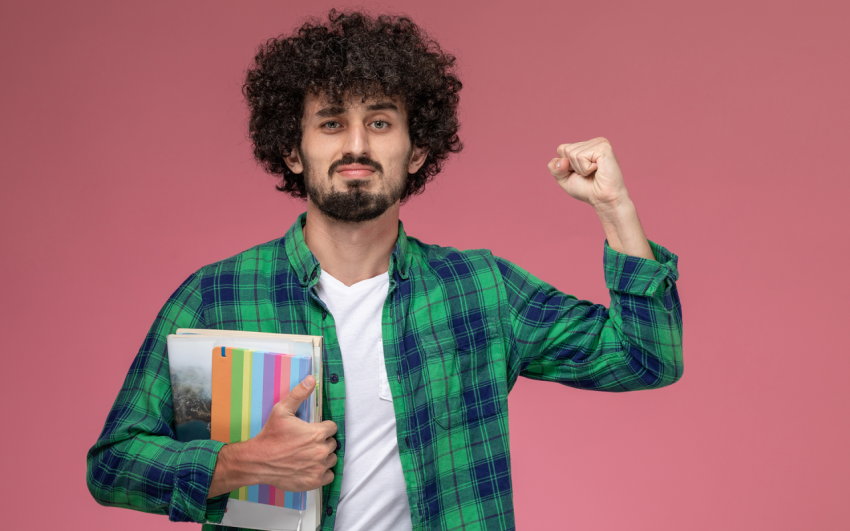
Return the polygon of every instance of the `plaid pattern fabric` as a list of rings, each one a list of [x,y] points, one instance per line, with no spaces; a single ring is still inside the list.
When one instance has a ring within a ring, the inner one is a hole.
[[[414,529],[514,529],[507,397],[518,376],[557,382],[582,389],[621,391],[655,388],[671,384],[682,376],[682,314],[676,287],[678,257],[651,241],[656,261],[627,256],[604,245],[605,280],[611,296],[610,309],[567,295],[486,250],[464,251],[425,244],[406,236],[400,223],[398,242],[390,258],[390,287],[382,318],[384,352],[397,421],[398,443]],[[285,236],[199,270],[178,288],[158,315],[129,372],[100,437],[88,455],[88,486],[99,503],[164,514],[177,521],[220,521],[228,495],[206,500],[218,450],[224,444],[214,441],[175,441],[165,336],[182,327],[323,335],[325,342],[325,418],[338,423],[340,447],[334,482],[323,489],[324,514],[320,529],[333,530],[345,460],[345,378],[333,317],[313,291],[322,270],[303,240],[304,213]]]

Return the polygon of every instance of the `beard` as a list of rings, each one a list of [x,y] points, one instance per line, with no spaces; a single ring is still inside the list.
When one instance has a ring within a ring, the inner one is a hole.
[[[350,164],[360,164],[370,166],[375,170],[378,180],[385,183],[383,169],[381,164],[366,157],[346,156],[332,164],[328,171],[329,190],[324,190],[317,186],[317,179],[322,178],[313,173],[313,168],[303,154],[299,152],[304,167],[305,187],[309,198],[319,210],[330,218],[341,222],[358,223],[375,219],[384,213],[401,198],[406,186],[407,176],[406,172],[397,179],[390,181],[391,187],[381,192],[371,192],[364,190],[368,183],[364,180],[350,180],[346,182],[346,191],[335,190],[335,185],[330,179],[338,166]]]

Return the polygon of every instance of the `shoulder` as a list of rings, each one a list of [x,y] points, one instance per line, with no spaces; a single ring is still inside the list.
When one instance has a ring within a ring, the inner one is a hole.
[[[461,250],[454,247],[423,243],[416,238],[408,237],[409,247],[414,256],[414,260],[434,271],[441,277],[473,274],[485,272],[491,272],[498,269],[498,257],[494,256],[489,249],[475,249]]]
[[[234,255],[201,267],[195,274],[201,282],[212,277],[245,273],[258,274],[271,274],[282,266],[288,264],[283,237],[251,247]]]
[[[283,237],[250,248],[226,258],[202,267],[194,275],[200,306],[207,328],[220,328],[243,329],[258,331],[276,331],[271,328],[261,330],[256,327],[273,327],[275,313],[274,300],[302,300],[304,295],[288,261]],[[255,320],[249,323],[244,319],[248,315],[253,315]]]
[[[475,249],[461,250],[457,248],[449,246],[443,246],[425,243],[414,237],[408,237],[408,242],[414,254],[421,257],[430,263],[436,263],[448,261],[464,260],[481,261],[492,261],[494,257],[491,251],[487,249]]]
[[[460,250],[456,248],[426,244],[415,238],[408,238],[422,265],[443,282],[454,282],[472,278],[481,288],[494,285],[503,287],[510,293],[522,290],[539,289],[550,291],[554,288],[511,261],[495,255],[489,249],[480,249]]]

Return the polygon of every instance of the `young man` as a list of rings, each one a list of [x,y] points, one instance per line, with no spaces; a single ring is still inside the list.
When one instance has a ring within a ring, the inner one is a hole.
[[[506,396],[519,375],[585,389],[623,391],[667,386],[682,377],[681,312],[676,286],[676,256],[645,238],[609,142],[602,138],[559,146],[548,168],[568,195],[594,206],[605,229],[604,267],[611,298],[610,310],[564,294],[512,264],[485,251],[464,251],[424,244],[406,235],[399,220],[400,203],[422,190],[450,153],[460,151],[456,112],[461,84],[452,71],[454,60],[407,19],[331,12],[328,23],[308,22],[295,35],[270,41],[260,49],[243,88],[251,110],[250,128],[258,161],[281,178],[280,190],[307,199],[307,209],[283,237],[198,270],[177,289],[158,316],[131,369],[99,439],[88,455],[88,484],[98,502],[165,514],[177,521],[220,521],[230,490],[263,482],[292,492],[324,486],[322,529],[361,530],[440,529],[514,529]],[[292,414],[316,385],[311,376],[276,406],[264,428],[253,440],[227,445],[214,441],[175,441],[165,337],[181,326],[322,335],[325,341],[325,422],[304,424]]]

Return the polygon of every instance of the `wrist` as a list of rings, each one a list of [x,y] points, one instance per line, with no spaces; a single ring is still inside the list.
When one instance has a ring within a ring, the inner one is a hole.
[[[228,444],[221,448],[218,455],[209,497],[214,497],[224,493],[233,491],[243,486],[261,483],[259,471],[263,468],[256,465],[256,460],[252,459],[254,453],[248,441]]]
[[[608,225],[617,225],[627,221],[634,217],[636,213],[635,205],[627,194],[626,194],[614,200],[604,202],[596,203],[592,205],[603,224]]]
[[[610,248],[618,252],[632,256],[653,260],[655,257],[641,226],[635,206],[630,199],[626,198],[616,205],[611,205],[609,209],[596,210],[601,222]]]
[[[255,439],[248,439],[250,440],[232,444],[234,451],[229,457],[229,465],[234,477],[238,478],[243,485],[250,485],[263,483],[262,473],[264,469],[260,460],[257,456]]]

